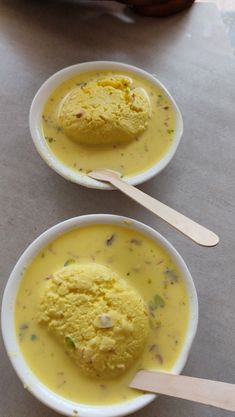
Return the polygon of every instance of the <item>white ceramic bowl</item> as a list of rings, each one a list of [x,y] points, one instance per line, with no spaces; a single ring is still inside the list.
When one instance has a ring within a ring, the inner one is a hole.
[[[128,227],[137,230],[151,238],[161,245],[172,257],[182,273],[186,283],[190,300],[190,313],[189,324],[185,341],[181,353],[172,370],[173,373],[180,373],[185,364],[196,332],[198,321],[198,303],[196,290],[190,273],[182,258],[173,246],[163,237],[157,232],[148,226],[135,220],[125,218],[120,216],[111,215],[93,214],[95,215],[87,215],[70,219],[56,225],[45,232],[41,235],[27,248],[18,261],[11,274],[4,292],[2,307],[2,330],[5,346],[12,364],[16,372],[23,383],[32,394],[45,404],[60,413],[69,416],[73,415],[75,409],[80,417],[117,417],[126,415],[134,412],[145,406],[157,397],[153,394],[146,394],[125,402],[108,406],[92,406],[75,403],[57,395],[40,382],[40,380],[33,374],[23,356],[17,341],[14,322],[14,308],[16,297],[24,269],[40,251],[58,236],[72,229],[81,227],[92,224],[114,224],[127,227],[126,223],[128,220]]]
[[[150,168],[139,174],[128,178],[127,180],[131,185],[136,185],[144,182],[161,172],[167,165],[173,157],[179,144],[183,131],[183,122],[181,113],[175,101],[163,84],[156,78],[150,74],[136,67],[127,64],[110,61],[93,61],[74,65],[63,69],[57,72],[48,79],[40,88],[34,98],[31,107],[29,117],[29,123],[31,135],[35,145],[40,155],[49,166],[59,174],[65,178],[71,181],[90,188],[105,189],[113,189],[108,185],[92,179],[85,175],[75,171],[70,168],[57,159],[54,153],[48,147],[42,133],[41,124],[41,118],[45,103],[54,89],[64,81],[76,74],[90,71],[109,70],[113,70],[130,71],[146,79],[155,85],[161,88],[170,101],[174,109],[176,118],[175,131],[171,145],[168,151],[163,158]]]

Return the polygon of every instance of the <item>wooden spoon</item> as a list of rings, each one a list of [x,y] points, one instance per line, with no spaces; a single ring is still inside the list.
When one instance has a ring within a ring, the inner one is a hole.
[[[209,247],[217,245],[219,241],[219,237],[214,233],[203,226],[197,223],[166,205],[148,195],[121,179],[119,173],[106,169],[105,169],[88,172],[88,176],[94,179],[108,182],[134,200],[164,220],[179,231],[200,245]]]
[[[196,402],[220,408],[231,411],[235,411],[235,384],[231,384],[222,382],[203,379],[180,375],[175,375],[159,372],[155,372],[142,370],[137,373],[132,381],[129,385],[129,387],[141,390],[171,396]]]

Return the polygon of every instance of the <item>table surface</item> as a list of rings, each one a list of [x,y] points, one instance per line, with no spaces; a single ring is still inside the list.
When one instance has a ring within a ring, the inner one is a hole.
[[[0,187],[1,275],[0,287],[2,292],[11,270],[20,255],[30,242],[50,226],[67,218],[82,214],[102,212],[120,214],[138,219],[155,228],[173,243],[185,260],[193,276],[199,297],[200,317],[198,331],[184,374],[233,382],[235,373],[234,348],[235,344],[234,215],[235,198],[234,187],[234,163],[235,143],[234,139],[235,65],[216,6],[207,4],[196,4],[188,11],[162,20],[134,15],[124,7],[111,2],[42,1],[6,0],[0,2],[0,124],[1,128],[0,153]],[[216,248],[208,249],[197,246],[118,192],[109,192],[85,189],[68,182],[49,169],[40,158],[31,141],[28,125],[28,112],[33,97],[43,81],[60,68],[87,60],[116,60],[136,65],[156,75],[168,87],[180,106],[184,120],[184,136],[175,157],[168,167],[158,176],[139,188],[206,225],[220,235],[222,241]],[[1,342],[0,417],[55,417],[56,413],[41,404],[24,389],[13,370]],[[188,402],[162,396],[144,410],[137,412],[135,416],[160,417],[219,417],[233,414]]]

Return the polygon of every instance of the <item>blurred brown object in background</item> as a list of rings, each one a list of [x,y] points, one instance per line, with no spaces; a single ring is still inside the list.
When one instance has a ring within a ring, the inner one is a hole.
[[[153,16],[160,17],[167,16],[171,14],[177,13],[191,6],[194,2],[194,0],[119,0],[119,2],[132,6],[135,11],[139,13],[143,14],[147,16]]]

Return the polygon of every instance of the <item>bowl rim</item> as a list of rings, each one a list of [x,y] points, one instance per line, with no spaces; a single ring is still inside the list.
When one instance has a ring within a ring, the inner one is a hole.
[[[152,239],[165,249],[170,254],[181,271],[185,281],[189,295],[190,307],[190,315],[187,333],[182,350],[171,372],[177,374],[181,372],[187,360],[197,328],[198,322],[198,301],[196,289],[191,275],[182,257],[170,242],[154,229],[136,220],[130,218],[117,215],[103,214],[89,214],[68,219],[57,224],[46,230],[29,245],[20,257],[11,273],[5,288],[2,303],[2,311],[1,324],[4,344],[13,367],[25,387],[40,401],[57,412],[69,416],[74,415],[75,409],[80,417],[118,417],[130,414],[142,408],[151,402],[156,398],[156,394],[145,394],[131,400],[112,405],[98,406],[93,406],[75,403],[56,394],[41,382],[31,370],[23,356],[17,341],[15,330],[14,310],[15,302],[19,286],[22,279],[25,268],[40,251],[44,247],[57,238],[70,230],[94,224],[112,224],[130,228],[136,230]]]
[[[155,85],[161,88],[164,93],[170,101],[173,107],[175,113],[176,123],[175,132],[173,138],[172,143],[167,152],[158,162],[146,170],[136,175],[126,178],[127,182],[132,185],[138,185],[150,179],[161,172],[168,164],[173,157],[179,145],[183,132],[183,121],[181,112],[176,102],[165,86],[154,76],[142,69],[135,66],[124,63],[113,61],[90,61],[72,65],[64,68],[51,75],[41,86],[34,97],[30,108],[29,117],[29,126],[32,139],[38,152],[47,165],[64,178],[70,181],[89,188],[103,189],[107,191],[114,188],[108,184],[103,183],[93,179],[82,173],[76,172],[67,166],[57,158],[47,145],[41,130],[41,117],[45,103],[52,91],[60,84],[74,75],[79,73],[100,70],[111,70],[130,71],[143,78]]]

